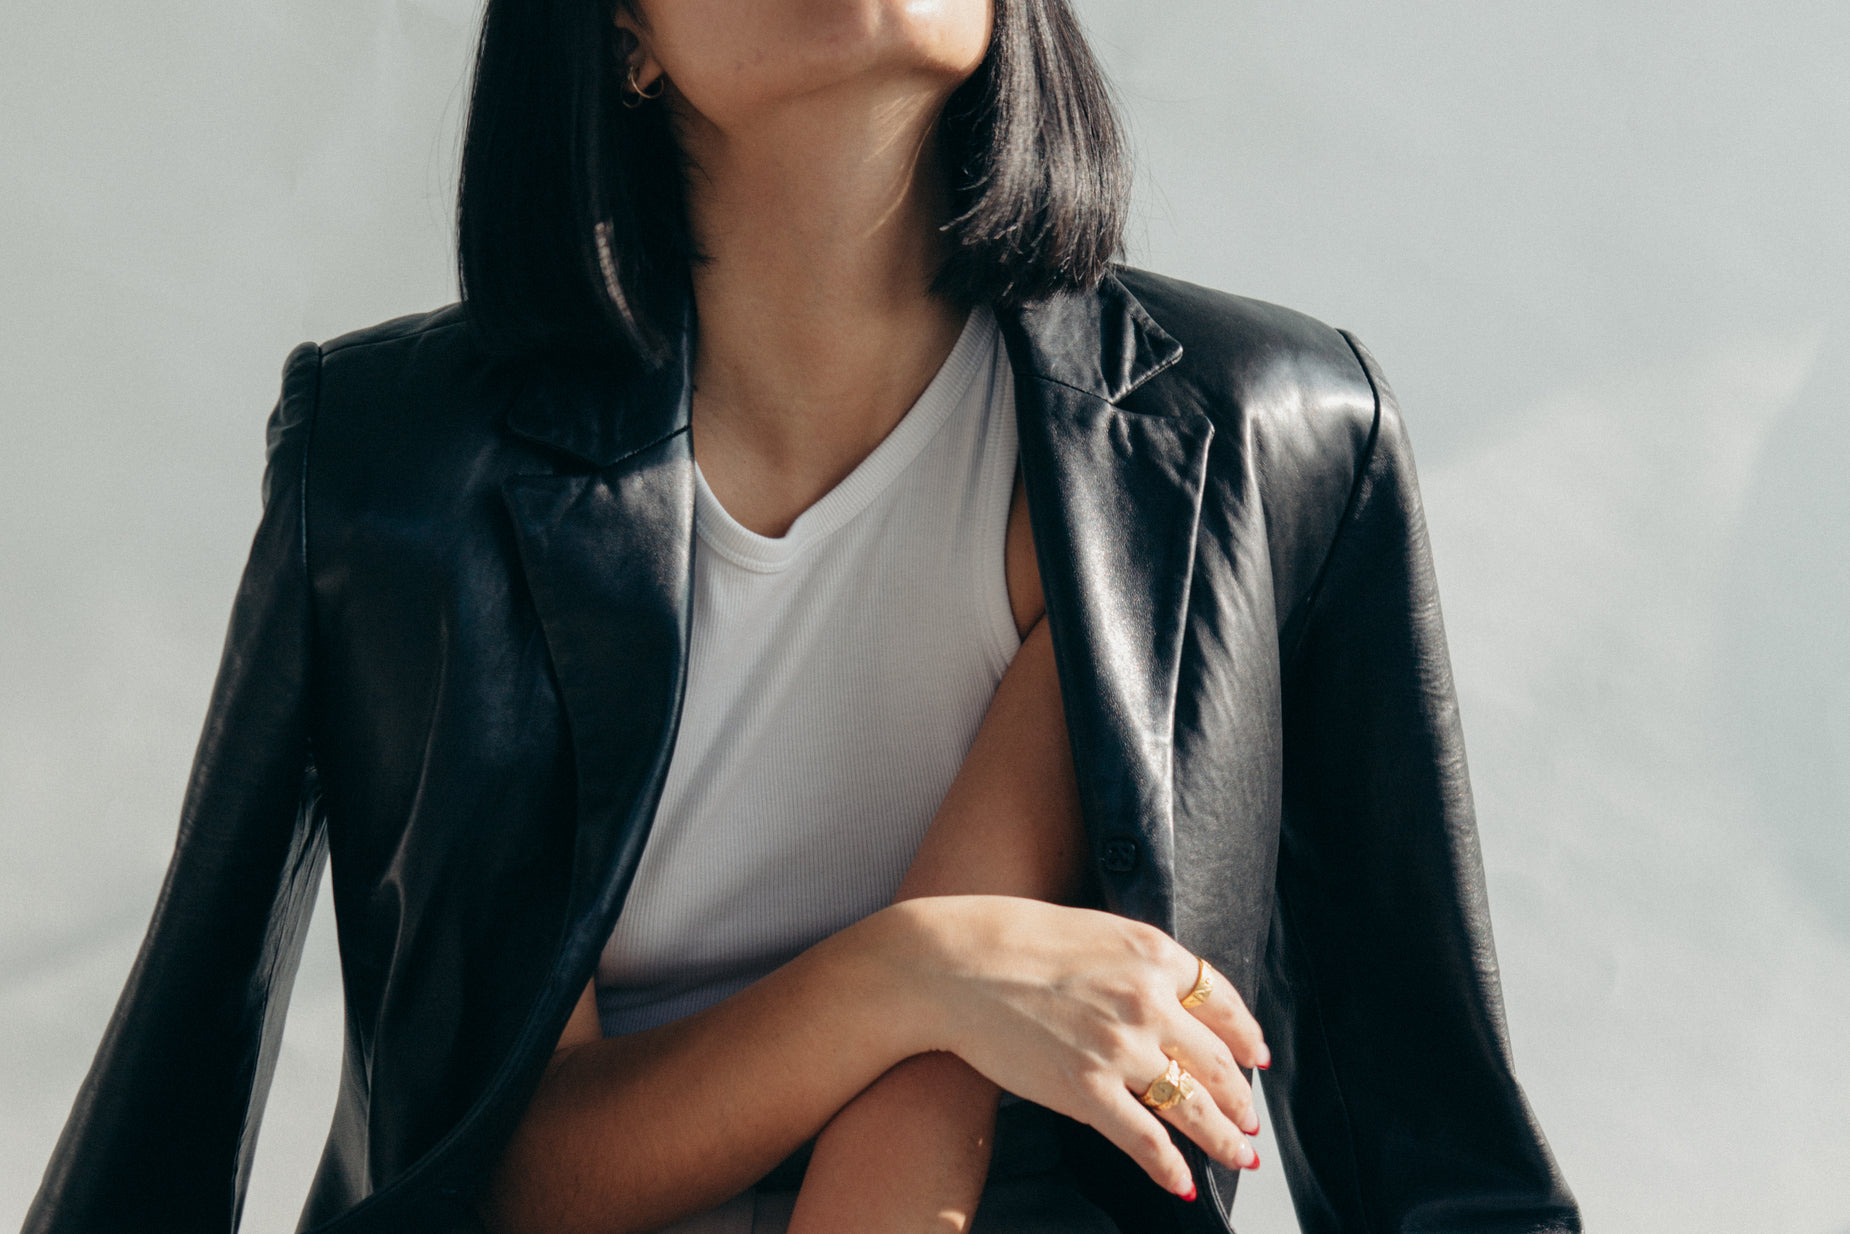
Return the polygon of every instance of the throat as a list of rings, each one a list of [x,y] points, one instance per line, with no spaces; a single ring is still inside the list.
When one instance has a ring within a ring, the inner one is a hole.
[[[971,319],[970,311],[928,298],[909,312],[861,322],[842,320],[801,332],[766,317],[744,345],[715,356],[697,349],[691,416],[692,450],[712,493],[738,523],[762,536],[782,537],[797,518],[856,471],[920,402],[950,360]]]

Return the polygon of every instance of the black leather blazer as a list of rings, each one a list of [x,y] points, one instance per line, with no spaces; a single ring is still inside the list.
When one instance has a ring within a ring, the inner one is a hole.
[[[348,1030],[338,1106],[302,1226],[350,1233],[476,1229],[469,1200],[519,1116],[626,897],[674,742],[687,651],[693,499],[687,331],[676,361],[637,379],[559,361],[515,363],[483,354],[456,306],[294,350],[269,425],[263,506],[182,812],[176,851],[144,944],[26,1221],[28,1231],[231,1230],[237,1220],[286,1005],[325,854],[331,857]],[[1265,1081],[1284,1166],[1305,1231],[1578,1231],[1576,1208],[1512,1074],[1460,731],[1412,460],[1396,404],[1369,355],[1351,337],[1286,310],[1125,267],[1096,289],[998,313],[1017,384],[1020,454],[1088,831],[1105,907],[1162,927],[1219,967],[1256,1007],[1276,1059]],[[1127,1230],[1227,1231],[1236,1178],[1181,1141],[1204,1187],[1195,1205],[1169,1198],[1090,1130],[1073,1123],[1067,1144],[1090,1191]]]

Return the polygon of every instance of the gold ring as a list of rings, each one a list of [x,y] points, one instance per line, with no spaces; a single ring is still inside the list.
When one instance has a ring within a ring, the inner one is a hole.
[[[1172,1057],[1163,1075],[1151,1083],[1141,1098],[1144,1104],[1157,1111],[1165,1111],[1190,1098],[1196,1091],[1196,1080]]]
[[[1207,1001],[1213,991],[1215,972],[1205,959],[1198,957],[1198,973],[1194,987],[1180,999],[1182,1007],[1191,1009]]]

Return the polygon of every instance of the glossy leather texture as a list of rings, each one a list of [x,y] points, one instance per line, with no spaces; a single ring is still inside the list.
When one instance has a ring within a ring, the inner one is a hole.
[[[476,1230],[470,1199],[515,1124],[622,905],[649,828],[675,735],[688,650],[694,482],[688,425],[690,328],[672,362],[642,377],[579,362],[498,360],[481,352],[456,305],[294,351],[270,425],[263,508],[183,809],[176,852],[147,937],[26,1222],[28,1231],[231,1230],[237,1219],[286,1004],[325,853],[331,858],[348,1035],[336,1115],[302,1226],[331,1232]],[[1305,1231],[1576,1231],[1578,1212],[1512,1074],[1460,730],[1412,460],[1396,404],[1369,356],[1352,338],[1290,311],[1124,267],[1097,288],[998,313],[1016,378],[1021,460],[1102,904],[1170,931],[1247,993],[1269,1034],[1272,1127]],[[1203,1186],[1196,1204],[1168,1198],[1090,1130],[1068,1122],[1066,1145],[1091,1195],[1126,1230],[1229,1231],[1235,1178],[1183,1142]]]

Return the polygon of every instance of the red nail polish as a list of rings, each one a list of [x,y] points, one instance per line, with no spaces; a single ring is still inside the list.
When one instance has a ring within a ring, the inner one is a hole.
[[[1258,1070],[1264,1071],[1269,1070],[1270,1064],[1270,1060],[1256,1064]]]
[[[1193,1202],[1197,1199],[1198,1191],[1195,1184],[1192,1181],[1186,1193],[1182,1193],[1180,1197],[1186,1201]]]
[[[1260,1165],[1260,1158],[1255,1148],[1252,1162],[1247,1168],[1250,1170],[1256,1170]]]

